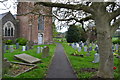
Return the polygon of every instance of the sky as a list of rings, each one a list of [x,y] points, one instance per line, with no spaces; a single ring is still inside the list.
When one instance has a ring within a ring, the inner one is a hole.
[[[17,7],[16,7],[16,3],[15,3],[17,0],[8,0],[8,1],[4,2],[4,4],[3,3],[0,3],[0,14],[5,13],[9,11],[14,15],[14,14],[17,14]],[[57,30],[58,32],[64,32],[68,30],[68,27],[64,27],[64,28],[60,29]],[[55,21],[56,26],[60,26],[60,23],[57,20]],[[55,2],[57,1],[58,2],[58,1],[61,1],[61,0],[51,0]],[[63,23],[64,26],[68,26],[65,23]],[[0,1],[4,1],[4,0],[0,0]],[[120,0],[117,0],[117,1],[120,1]],[[65,2],[66,0],[64,0]],[[8,7],[9,9],[7,9]],[[108,0],[105,0],[108,1]],[[25,1],[25,0],[24,0]],[[63,0],[62,0],[63,1]]]

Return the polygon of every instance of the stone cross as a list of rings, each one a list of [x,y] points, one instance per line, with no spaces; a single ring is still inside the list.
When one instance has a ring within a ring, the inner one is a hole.
[[[16,43],[16,49],[19,49],[19,43]]]
[[[91,62],[95,63],[98,63],[100,59],[100,57],[98,53],[97,52],[94,56],[94,61]]]
[[[10,45],[10,52],[13,52],[14,50],[13,45]]]
[[[26,51],[26,46],[22,46],[22,51]]]

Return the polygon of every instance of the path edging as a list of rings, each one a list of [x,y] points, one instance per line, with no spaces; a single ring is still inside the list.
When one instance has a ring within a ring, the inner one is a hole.
[[[64,50],[64,53],[65,53],[66,57],[70,65],[70,66],[72,69],[77,78],[78,78],[77,74],[75,74],[76,72],[72,66],[71,62],[70,61],[66,53],[66,51]],[[63,46],[63,45],[62,45]],[[64,48],[64,47],[63,48]]]

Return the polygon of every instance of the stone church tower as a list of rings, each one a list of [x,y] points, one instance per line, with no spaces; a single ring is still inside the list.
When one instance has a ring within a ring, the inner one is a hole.
[[[35,3],[33,2],[19,2],[18,5],[17,10],[17,14],[18,14],[17,18],[19,22],[19,37],[23,37],[30,41],[33,41],[34,43],[43,44],[48,44],[52,42],[52,17],[50,16],[45,16],[48,15],[52,14],[52,8],[47,7],[43,6],[39,6],[39,10],[35,7],[34,6]],[[33,11],[33,8],[40,13],[42,14],[40,15],[31,13],[29,12]]]

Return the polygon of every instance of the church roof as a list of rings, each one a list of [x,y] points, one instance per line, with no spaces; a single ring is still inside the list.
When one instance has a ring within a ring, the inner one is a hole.
[[[0,15],[0,20],[6,15],[9,13],[11,14],[10,10],[9,12],[8,12],[1,14]],[[16,14],[15,14],[13,16],[16,20]]]

